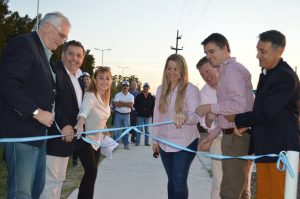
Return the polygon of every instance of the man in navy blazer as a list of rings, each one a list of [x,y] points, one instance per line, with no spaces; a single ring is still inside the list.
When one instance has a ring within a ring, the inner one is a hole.
[[[53,124],[54,118],[53,110],[55,105],[54,100],[56,92],[55,83],[55,76],[50,64],[51,51],[54,50],[66,41],[70,27],[69,21],[65,16],[58,12],[46,14],[42,20],[38,30],[31,33],[21,35],[14,38],[8,43],[4,51],[0,65],[0,110],[2,116],[0,122],[0,138],[14,138],[44,136],[47,135],[47,128]],[[38,199],[44,187],[45,179],[46,148],[44,139],[40,141],[24,142],[17,143],[9,142],[3,144],[5,153],[8,172],[8,181],[7,198],[19,198]]]
[[[277,154],[281,151],[299,151],[299,143],[298,139],[299,127],[299,109],[298,105],[300,98],[300,88],[298,76],[293,70],[281,57],[284,50],[286,42],[285,37],[281,32],[274,30],[262,32],[259,36],[259,40],[257,44],[257,57],[262,68],[257,88],[253,111],[226,117],[228,119],[235,122],[237,128],[246,127],[251,127],[252,133],[252,138],[253,142],[251,147],[254,151],[255,155]],[[277,158],[264,157],[256,160],[257,182],[257,193],[256,198],[284,198],[285,176],[285,172],[281,172],[276,169],[276,163]]]
[[[81,104],[85,88],[83,80],[80,78],[82,74],[80,68],[84,60],[85,52],[83,45],[77,41],[73,40],[64,44],[62,54],[62,61],[56,64],[54,68],[56,75],[56,82],[57,94],[55,100],[55,119],[62,133],[66,135],[65,137],[52,139],[47,141],[46,172],[46,182],[45,187],[40,199],[60,198],[63,184],[65,180],[69,157],[76,150],[77,139],[73,139],[74,131],[73,127],[77,124],[77,117]],[[53,126],[49,130],[49,134],[54,135],[59,135],[60,133],[58,129]]]

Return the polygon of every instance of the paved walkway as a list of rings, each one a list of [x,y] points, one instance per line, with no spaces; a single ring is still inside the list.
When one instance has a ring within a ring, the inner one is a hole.
[[[98,173],[95,189],[94,199],[167,199],[167,178],[160,158],[156,159],[152,158],[152,153],[151,146],[136,146],[132,144],[130,146],[130,150],[123,149],[123,145],[120,145],[117,151],[113,153],[113,159],[109,160],[105,159],[100,163]],[[189,199],[210,199],[211,179],[209,174],[202,164],[204,164],[206,168],[210,168],[210,160],[201,156],[201,163],[196,157],[193,162],[190,170],[188,182],[189,190]],[[77,198],[78,188],[67,198],[69,199],[73,199]]]

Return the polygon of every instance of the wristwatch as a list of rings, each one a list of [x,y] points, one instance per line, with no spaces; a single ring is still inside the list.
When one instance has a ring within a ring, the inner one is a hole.
[[[33,116],[35,116],[39,113],[38,109],[37,109],[33,112]]]

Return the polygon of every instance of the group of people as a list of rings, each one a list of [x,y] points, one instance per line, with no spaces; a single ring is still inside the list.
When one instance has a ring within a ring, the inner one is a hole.
[[[84,130],[105,129],[111,113],[110,96],[112,81],[112,74],[109,67],[98,67],[91,78],[86,80],[80,68],[84,60],[85,50],[81,43],[74,40],[66,42],[71,26],[69,20],[60,12],[45,14],[37,31],[15,37],[6,45],[0,65],[0,106],[3,117],[0,121],[0,138],[20,138],[62,134],[61,138],[24,142],[8,142],[3,144],[8,172],[8,182],[7,198],[60,198],[62,186],[65,179],[69,156],[75,152],[80,159],[85,170],[79,189],[78,198],[93,198],[94,188],[100,155],[101,142],[109,132],[81,135]],[[149,83],[144,83],[142,92],[129,92],[129,81],[123,81],[120,92],[115,95],[113,102],[115,109],[114,127],[148,124],[153,116],[153,123],[174,120],[174,124],[153,126],[153,136],[195,151],[200,150],[227,155],[236,156],[252,154],[261,155],[290,150],[299,151],[299,110],[300,88],[298,76],[281,57],[285,47],[285,37],[280,31],[270,30],[260,34],[257,46],[257,57],[262,70],[254,97],[250,72],[231,55],[229,43],[223,35],[216,33],[209,35],[202,43],[205,55],[195,66],[206,83],[201,91],[188,80],[188,67],[184,57],[178,54],[172,54],[167,58],[163,72],[162,83],[157,89],[155,99],[149,92]],[[250,185],[252,164],[250,160],[231,159],[222,161],[213,160],[212,165],[213,182],[211,198],[234,199],[250,199]],[[189,170],[195,154],[169,146],[154,139],[152,143],[152,151],[160,156],[168,178],[168,199],[188,199],[187,181]],[[256,160],[257,178],[257,198],[283,198],[285,173],[277,170],[275,164],[276,158],[264,157]],[[56,49],[63,44],[62,59],[59,63],[51,63],[51,51]],[[198,121],[208,131],[208,135],[199,143]],[[128,133],[122,139],[125,149],[129,149]],[[149,129],[145,128],[145,145],[149,146]],[[138,132],[133,140],[139,146],[141,137]],[[82,136],[92,140],[92,145],[83,141]],[[130,121],[131,114],[136,116],[136,123]],[[121,131],[115,131],[115,140],[121,135]]]
[[[208,36],[202,43],[206,56],[200,59],[196,66],[200,74],[206,83],[197,96],[197,88],[188,82],[188,72],[185,60],[181,55],[174,54],[167,58],[164,70],[162,84],[157,90],[154,113],[154,122],[167,121],[174,118],[175,125],[153,126],[153,135],[172,142],[178,145],[196,151],[199,136],[196,127],[197,121],[210,132],[198,145],[198,149],[231,156],[278,154],[282,151],[299,151],[299,122],[300,88],[298,76],[293,70],[282,58],[286,43],[285,37],[280,31],[272,30],[260,33],[257,45],[257,58],[262,69],[255,95],[254,95],[251,80],[251,75],[245,66],[238,62],[231,56],[229,42],[222,34],[214,33]],[[211,199],[251,199],[250,187],[252,166],[252,160],[229,159],[224,161],[212,160],[212,167],[213,183],[211,193]],[[187,179],[190,166],[195,154],[174,148],[153,140],[153,152],[159,153],[168,177],[168,199],[188,199]],[[262,157],[256,161],[256,199],[280,199],[284,198],[285,178],[285,173],[276,169],[276,158]]]
[[[113,101],[114,117],[114,127],[117,128],[122,127],[126,127],[140,125],[146,125],[146,126],[138,128],[143,132],[144,131],[145,138],[144,139],[144,143],[146,146],[150,146],[149,137],[149,129],[147,125],[152,122],[150,121],[153,116],[154,104],[155,100],[154,96],[149,92],[150,87],[149,83],[144,83],[142,92],[137,91],[137,84],[135,80],[130,83],[125,79],[121,84],[121,91],[116,94]],[[129,142],[129,134],[122,137],[122,141],[125,149],[130,150],[129,144],[130,142],[135,143],[136,146],[139,146],[141,141],[141,134],[136,132],[133,129],[130,133],[132,135]],[[121,137],[122,130],[116,130],[114,134],[114,139],[116,140]]]
[[[94,188],[100,154],[100,142],[109,133],[96,133],[91,135],[80,135],[84,130],[105,129],[107,120],[110,116],[110,93],[112,81],[112,74],[109,67],[99,67],[94,73],[91,79],[89,73],[83,73],[80,69],[85,56],[85,49],[79,41],[74,40],[66,42],[71,25],[67,17],[58,12],[47,13],[40,23],[39,29],[30,33],[17,36],[8,42],[3,54],[0,66],[0,103],[1,111],[7,116],[0,121],[0,138],[11,137],[18,138],[51,135],[61,135],[62,137],[53,139],[24,142],[8,142],[3,144],[8,173],[7,188],[7,198],[26,198],[30,199],[47,198],[60,198],[62,186],[65,179],[69,156],[75,152],[80,159],[84,169],[84,174],[80,184],[78,198],[93,198]],[[53,64],[50,59],[53,51],[63,44],[61,62]],[[80,139],[81,136],[93,140],[95,144],[89,144]]]

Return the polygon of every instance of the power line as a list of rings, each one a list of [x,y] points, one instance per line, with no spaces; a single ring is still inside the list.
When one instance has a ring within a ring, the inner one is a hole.
[[[184,0],[183,4],[182,5],[181,10],[177,23],[177,30],[179,28],[179,24],[181,20],[183,11],[185,6],[186,0]]]
[[[192,34],[195,30],[196,26],[197,28],[200,21],[202,18],[202,17],[206,11],[210,2],[210,0],[208,0],[202,10],[197,20],[195,25],[194,25],[192,30],[190,32],[186,38],[183,43],[184,43],[185,46],[188,42]]]

